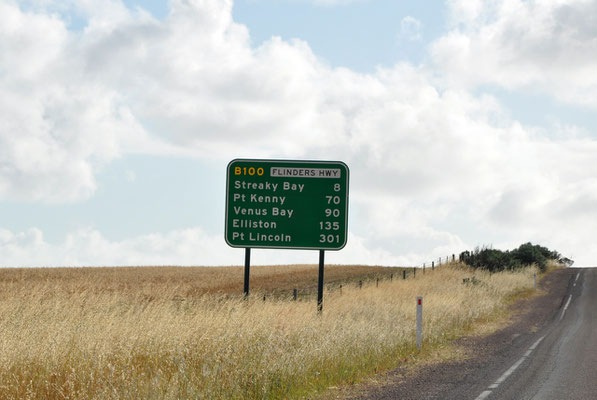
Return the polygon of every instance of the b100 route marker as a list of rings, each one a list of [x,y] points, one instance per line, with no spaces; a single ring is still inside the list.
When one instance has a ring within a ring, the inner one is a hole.
[[[345,163],[333,161],[301,161],[255,160],[237,159],[229,163],[227,173],[226,217],[225,234],[227,243],[233,247],[339,250],[345,246],[347,238],[348,193],[349,171]]]

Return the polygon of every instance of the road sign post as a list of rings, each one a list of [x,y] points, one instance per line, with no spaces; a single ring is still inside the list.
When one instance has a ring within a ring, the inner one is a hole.
[[[248,298],[249,294],[250,272],[250,253],[251,249],[246,247],[245,251],[244,280],[244,292],[245,298]]]
[[[318,312],[321,313],[323,306],[323,300],[324,278],[324,255],[325,251],[320,249],[319,254],[319,260],[318,283],[318,287],[317,306]]]
[[[324,250],[341,250],[347,242],[349,168],[341,161],[304,161],[237,159],[230,162],[227,169],[225,239],[230,246],[241,248],[302,249],[320,251],[320,263],[318,293],[318,311],[322,309],[323,289],[323,268]],[[245,295],[248,296],[249,262],[249,250],[246,250],[245,273]]]

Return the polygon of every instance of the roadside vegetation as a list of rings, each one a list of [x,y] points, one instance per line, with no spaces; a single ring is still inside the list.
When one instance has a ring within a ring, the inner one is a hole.
[[[548,262],[553,261],[568,267],[572,265],[574,261],[562,255],[556,251],[551,250],[545,247],[528,242],[511,251],[503,251],[489,247],[477,248],[473,251],[465,251],[460,254],[460,260],[474,268],[485,269],[492,272],[507,270],[514,270],[525,266],[536,265],[541,272],[545,272],[548,266]]]
[[[453,338],[470,332],[475,326],[503,315],[508,301],[533,289],[534,266],[494,273],[454,262],[404,279],[369,280],[359,289],[354,277],[325,294],[324,312],[318,316],[314,298],[295,301],[283,296],[272,296],[263,302],[264,291],[252,295],[249,300],[222,290],[208,290],[210,283],[222,288],[227,279],[210,277],[199,285],[201,274],[191,269],[151,270],[151,279],[142,277],[143,269],[40,269],[0,271],[0,399],[286,399],[312,397],[332,386],[356,382],[371,374],[430,357]],[[424,297],[423,351],[415,349],[415,298]]]

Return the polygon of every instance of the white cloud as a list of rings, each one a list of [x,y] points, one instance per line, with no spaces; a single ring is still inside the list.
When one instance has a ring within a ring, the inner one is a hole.
[[[297,2],[310,3],[321,6],[341,6],[350,4],[354,3],[370,1],[368,0],[287,0],[285,1],[292,2]]]
[[[144,131],[117,89],[88,74],[89,62],[81,57],[83,42],[73,33],[67,31],[64,23],[55,16],[23,12],[15,5],[2,2],[0,6],[0,168],[0,197],[34,201],[39,200],[53,202],[75,201],[89,197],[96,189],[95,174],[97,167],[121,155],[128,143],[130,151],[152,142],[145,137]]]
[[[594,72],[597,68],[597,25],[594,20],[597,10],[597,2],[586,0],[533,0],[529,1],[517,0],[483,1],[454,0],[449,2],[452,11],[454,27],[452,31],[434,43],[431,51],[436,67],[444,72],[450,84],[460,87],[490,84],[512,89],[525,89],[554,96],[560,100],[594,108],[597,104],[597,76]]]
[[[13,233],[6,230],[0,230],[0,256],[2,260],[2,267],[35,266],[107,266],[130,265],[206,265],[224,265],[228,259],[232,265],[241,263],[231,256],[230,250],[219,237],[209,236],[200,229],[189,229],[159,234],[149,234],[120,241],[110,241],[99,232],[90,228],[78,230],[67,235],[63,243],[51,244],[44,240],[42,232],[35,227],[26,232]]]
[[[40,267],[63,266],[109,266],[170,265],[193,266],[241,265],[244,261],[244,249],[231,249],[226,245],[222,235],[209,235],[200,228],[195,228],[143,235],[118,241],[109,240],[98,231],[91,228],[82,229],[69,233],[62,243],[52,244],[45,241],[41,229],[33,228],[25,232],[14,233],[0,228],[0,267],[8,267],[35,266]],[[327,252],[327,263],[354,263],[358,260],[369,265],[411,265],[422,257],[418,255],[396,256],[385,250],[365,247],[364,239],[351,234],[348,245],[342,252]],[[317,251],[258,250],[254,249],[252,253],[252,263],[256,265],[268,265],[306,263],[315,264],[318,260]]]
[[[597,256],[585,238],[596,236],[597,228],[585,222],[594,216],[591,208],[576,209],[597,198],[596,141],[584,135],[544,135],[542,131],[511,120],[494,97],[469,94],[467,87],[488,82],[517,87],[538,85],[562,97],[560,85],[569,87],[570,99],[591,105],[595,77],[579,78],[593,66],[595,52],[586,52],[595,41],[582,41],[593,34],[580,12],[593,3],[580,3],[566,14],[561,1],[552,7],[539,2],[498,1],[497,13],[489,13],[484,2],[464,8],[458,28],[435,44],[434,56],[453,83],[439,86],[435,72],[403,63],[365,75],[342,68],[329,68],[300,40],[288,42],[276,37],[253,49],[247,28],[232,21],[231,0],[171,1],[171,13],[161,22],[142,12],[132,12],[113,1],[107,12],[99,9],[94,1],[83,2],[90,24],[83,32],[68,31],[59,17],[23,12],[13,5],[0,2],[0,89],[0,197],[51,201],[71,201],[91,196],[96,187],[95,174],[100,166],[130,152],[181,153],[226,160],[239,156],[250,157],[342,159],[351,167],[351,223],[354,245],[332,257],[355,256],[351,263],[412,262],[417,258],[444,256],[478,244],[495,244],[542,239],[563,253],[574,252],[589,261]],[[224,240],[205,236],[200,229],[145,236],[114,243],[93,230],[74,232],[62,246],[51,246],[38,238],[35,245],[20,243],[33,234],[3,234],[11,238],[6,260],[26,260],[43,255],[59,263],[126,264],[197,263],[191,244],[205,241],[206,264],[216,259]],[[554,63],[540,56],[542,43],[558,57]],[[569,71],[562,60],[568,53],[580,62]],[[555,18],[562,23],[561,32],[547,23]],[[579,23],[578,33],[573,32],[571,19]],[[526,16],[531,27],[525,28],[521,15]],[[571,241],[569,232],[576,232],[577,242]]]
[[[402,19],[400,24],[401,26],[401,31],[400,36],[412,41],[417,41],[421,39],[421,22],[415,18],[411,16],[407,16]]]

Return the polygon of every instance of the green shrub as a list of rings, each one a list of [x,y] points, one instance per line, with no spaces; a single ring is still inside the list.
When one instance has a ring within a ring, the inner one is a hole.
[[[547,260],[554,260],[568,266],[572,265],[573,261],[565,257],[562,257],[558,252],[550,250],[548,248],[528,242],[511,251],[505,251],[494,249],[490,247],[476,248],[473,252],[465,251],[460,254],[460,260],[473,268],[480,268],[495,272],[506,270],[514,270],[526,265],[536,264],[542,272],[547,269]]]

